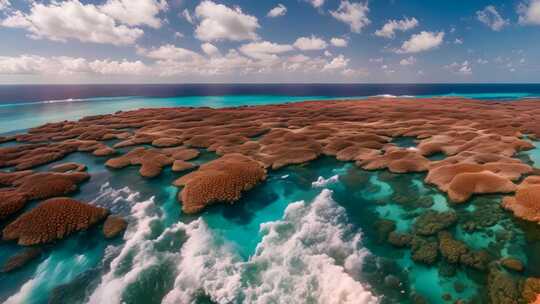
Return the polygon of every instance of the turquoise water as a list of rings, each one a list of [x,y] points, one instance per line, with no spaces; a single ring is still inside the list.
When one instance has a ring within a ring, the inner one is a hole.
[[[161,98],[132,96],[128,97],[106,97],[82,99],[53,100],[49,101],[0,103],[0,128],[0,133],[6,133],[38,126],[49,122],[78,119],[86,116],[112,113],[122,110],[131,110],[142,108],[175,107],[179,106],[192,107],[208,107],[217,108],[239,106],[270,104],[277,104],[310,100],[355,99],[365,99],[371,96],[354,96],[346,97],[324,96],[249,95],[226,95],[224,96],[194,96]],[[452,94],[401,96],[402,97],[428,98],[439,97],[462,97],[476,99],[509,100],[539,96],[527,93],[479,93],[477,94]],[[394,95],[376,95],[381,97],[394,98]]]
[[[169,98],[127,97],[97,98],[74,100],[64,100],[41,102],[19,103],[6,103],[0,104],[0,117],[5,118],[0,120],[0,134],[16,130],[20,130],[41,125],[50,122],[79,119],[85,116],[113,113],[122,110],[127,111],[142,108],[176,107],[180,106],[189,107],[209,107],[218,108],[235,106],[258,105],[272,103],[276,104],[308,100],[328,99],[330,97],[318,96],[309,96],[299,97],[289,96],[244,95],[240,96],[201,96]]]
[[[103,166],[106,159],[75,153],[62,160],[36,169],[44,170],[58,163],[72,161],[86,164],[93,177],[73,196],[80,200],[104,207],[127,218],[130,225],[122,239],[104,240],[99,226],[44,248],[42,256],[18,271],[0,275],[0,302],[13,303],[248,303],[260,301],[266,303],[331,303],[340,298],[346,303],[414,303],[414,295],[420,295],[429,303],[447,303],[442,296],[449,293],[453,300],[462,299],[485,304],[485,272],[454,266],[452,275],[443,274],[442,269],[447,266],[439,259],[430,266],[413,262],[410,249],[399,249],[382,240],[376,223],[383,219],[395,221],[397,232],[410,232],[416,219],[427,210],[458,212],[459,223],[449,230],[456,239],[463,241],[473,250],[486,250],[495,258],[509,256],[518,257],[531,269],[538,269],[537,247],[540,240],[530,240],[521,223],[498,209],[500,196],[476,197],[467,205],[457,206],[449,203],[445,195],[423,182],[425,174],[394,174],[384,171],[364,171],[352,164],[325,157],[304,165],[289,166],[269,173],[267,181],[253,189],[234,205],[215,205],[196,216],[184,215],[176,198],[179,190],[170,183],[182,175],[167,169],[156,179],[141,178],[136,167],[112,171]],[[254,96],[228,97],[165,99],[132,98],[102,99],[96,101],[4,106],[0,111],[17,112],[11,124],[0,122],[4,130],[26,129],[45,120],[59,120],[149,106],[204,105],[216,107],[257,103],[297,101],[301,99]],[[484,214],[493,214],[501,218],[495,222],[485,221],[472,232],[463,230],[462,223],[479,218]],[[22,249],[12,243],[0,243],[0,262]],[[538,148],[523,154],[536,166],[540,166],[540,143],[535,142]],[[398,146],[411,147],[415,145],[413,138],[399,138],[394,141]],[[202,151],[202,155],[195,161],[200,164],[215,158],[213,153]],[[464,285],[462,289],[455,289],[457,283]]]

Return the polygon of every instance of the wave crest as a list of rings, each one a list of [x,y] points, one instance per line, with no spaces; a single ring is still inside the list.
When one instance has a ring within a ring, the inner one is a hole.
[[[184,227],[189,238],[182,248],[174,289],[165,297],[163,303],[189,303],[202,292],[218,303],[328,303],[332,304],[361,303],[376,303],[380,300],[370,292],[368,287],[360,283],[362,260],[370,253],[361,246],[362,235],[347,225],[345,210],[332,200],[331,191],[325,189],[312,203],[298,202],[290,204],[286,209],[283,219],[261,225],[262,240],[258,245],[254,255],[244,262],[235,254],[233,249],[215,237],[202,218]]]

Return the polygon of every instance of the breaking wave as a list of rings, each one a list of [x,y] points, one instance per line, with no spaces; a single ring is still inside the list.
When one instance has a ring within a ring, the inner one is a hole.
[[[363,260],[369,254],[367,250],[361,247],[362,236],[348,225],[344,209],[334,202],[331,196],[332,192],[324,189],[310,205],[302,201],[290,204],[286,209],[283,219],[261,225],[262,240],[258,245],[254,255],[246,261],[242,261],[232,247],[215,235],[201,218],[185,226],[188,239],[183,245],[177,265],[177,275],[173,289],[164,298],[163,303],[189,303],[202,293],[218,303],[328,303],[332,304],[361,303],[376,303],[380,300],[360,281]]]

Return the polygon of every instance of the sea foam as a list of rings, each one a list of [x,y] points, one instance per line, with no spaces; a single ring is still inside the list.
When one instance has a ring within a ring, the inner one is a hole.
[[[339,177],[337,174],[326,179],[320,175],[317,180],[318,181],[312,182],[312,187],[316,188],[320,188],[327,187],[328,185],[337,183],[339,181]]]
[[[376,303],[380,300],[373,295],[367,286],[360,282],[363,259],[370,253],[361,246],[362,235],[347,224],[346,211],[331,198],[332,191],[324,189],[312,203],[298,202],[290,204],[281,220],[261,224],[262,241],[258,244],[254,255],[244,262],[233,249],[217,237],[203,220],[199,219],[185,226],[188,239],[182,248],[177,267],[177,275],[174,286],[164,299],[162,303],[191,303],[197,295],[204,294],[217,303],[361,303]]]

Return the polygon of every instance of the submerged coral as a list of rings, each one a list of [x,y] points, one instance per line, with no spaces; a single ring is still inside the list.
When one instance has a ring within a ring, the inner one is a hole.
[[[456,213],[452,211],[440,212],[429,210],[420,215],[416,220],[413,227],[416,234],[427,236],[432,235],[437,233],[442,230],[446,229],[456,223],[457,219]]]

